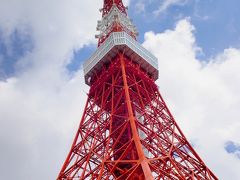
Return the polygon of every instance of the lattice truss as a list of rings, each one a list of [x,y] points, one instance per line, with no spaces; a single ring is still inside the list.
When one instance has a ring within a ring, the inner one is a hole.
[[[127,15],[126,9],[127,8],[123,5],[122,0],[104,0],[104,4],[103,9],[101,9],[103,17],[104,16],[109,13],[109,12],[114,5],[116,5],[121,12],[126,15]]]
[[[118,55],[108,67],[103,67],[102,73],[96,75],[96,79],[90,89],[84,113],[71,150],[60,174],[57,179],[146,179],[146,169],[150,170],[152,178],[148,179],[183,179],[217,179],[196,153],[187,140],[176,123],[159,92],[158,87],[151,78],[129,59],[121,54]]]

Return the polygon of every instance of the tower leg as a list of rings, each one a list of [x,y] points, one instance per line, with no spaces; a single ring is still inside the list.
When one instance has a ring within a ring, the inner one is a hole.
[[[122,72],[123,82],[123,86],[125,93],[125,95],[127,106],[129,118],[130,123],[133,137],[134,142],[136,146],[137,152],[141,165],[144,175],[145,179],[149,180],[153,180],[154,179],[151,172],[148,162],[144,154],[142,145],[140,141],[140,139],[135,122],[136,122],[136,119],[133,114],[132,103],[129,92],[129,87],[127,81],[125,67],[124,58],[123,54],[120,54],[120,60]]]
[[[191,146],[175,121],[161,96],[157,86],[154,82],[142,69],[123,54],[119,53],[106,67],[106,70],[97,75],[89,91],[87,103],[76,135],[71,149],[67,158],[57,179],[59,180],[92,179],[117,179],[121,180],[130,179],[142,180],[145,179],[150,180],[157,179],[161,180],[165,179],[178,180],[197,179],[216,180],[217,178],[207,167]]]

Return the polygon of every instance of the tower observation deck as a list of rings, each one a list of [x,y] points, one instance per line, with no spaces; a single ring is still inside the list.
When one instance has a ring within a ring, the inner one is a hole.
[[[95,37],[99,38],[99,46],[95,53],[84,63],[84,68],[85,78],[86,84],[91,85],[91,82],[94,82],[94,75],[100,73],[103,66],[110,64],[113,58],[120,52],[122,52],[135,63],[139,65],[149,76],[155,80],[158,79],[158,62],[156,57],[155,57],[147,50],[136,41],[136,37],[137,33],[136,28],[132,23],[132,22],[127,15],[126,10],[121,1],[115,3],[111,0],[109,5],[107,1],[104,2],[108,5],[104,5],[103,16],[102,20],[98,22],[97,30],[101,33]]]
[[[157,58],[137,42],[138,31],[127,14],[127,8],[123,5],[122,0],[104,0],[102,10],[102,18],[97,24],[98,36],[98,48],[93,54],[84,64],[84,69],[85,83],[90,86],[87,102],[81,119],[80,124],[67,157],[58,175],[57,180],[79,180],[98,179],[111,180],[115,179],[122,180],[151,180],[155,179],[162,180],[216,180],[218,179],[206,165],[193,148],[186,138],[170,112],[159,91],[158,87],[155,83],[159,75]]]

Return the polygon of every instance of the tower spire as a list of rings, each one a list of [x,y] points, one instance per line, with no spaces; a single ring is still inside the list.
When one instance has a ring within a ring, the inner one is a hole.
[[[124,5],[122,1],[123,0],[104,0],[104,3],[102,11],[102,16],[104,16],[109,13],[109,12],[113,6],[116,6],[120,11],[126,15],[127,15],[126,7]]]
[[[123,5],[122,0],[104,0],[103,9],[101,9],[102,13],[102,19],[98,21],[97,28],[98,32],[100,33],[94,37],[99,38],[98,42],[98,46],[100,46],[109,36],[112,32],[126,32],[136,40],[136,38],[138,34],[136,27],[133,25],[132,20],[128,17],[127,12],[127,8]]]

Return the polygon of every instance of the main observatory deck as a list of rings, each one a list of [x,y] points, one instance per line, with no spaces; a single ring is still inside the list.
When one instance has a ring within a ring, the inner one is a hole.
[[[85,83],[90,86],[90,80],[91,78],[94,74],[99,72],[104,64],[108,64],[118,53],[120,51],[121,51],[135,63],[139,64],[141,68],[145,70],[154,80],[158,80],[158,62],[157,58],[153,55],[134,39],[131,36],[124,32],[113,32],[101,45],[89,59],[83,64],[85,79]]]

